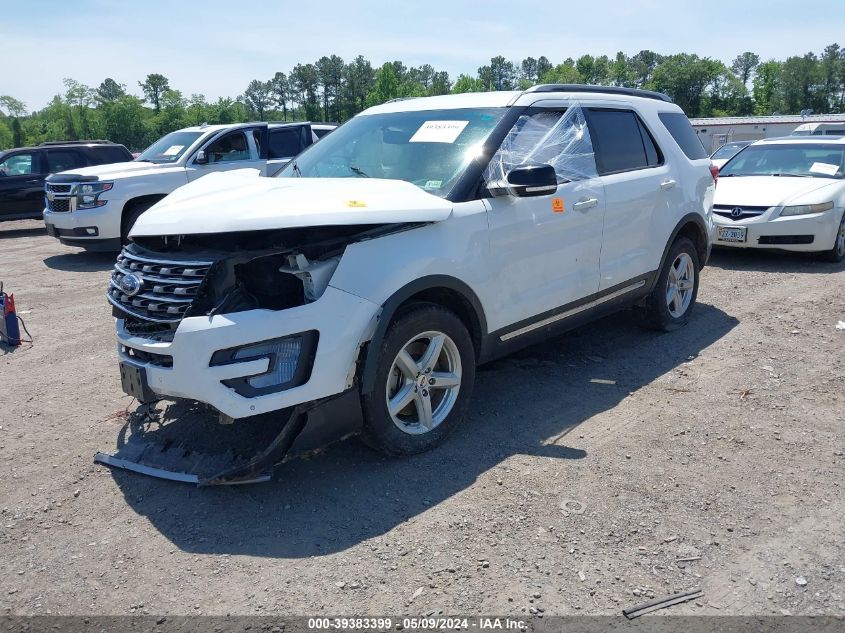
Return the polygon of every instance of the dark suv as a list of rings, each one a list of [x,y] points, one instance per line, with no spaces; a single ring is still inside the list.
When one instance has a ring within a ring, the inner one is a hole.
[[[133,160],[132,155],[125,146],[107,141],[45,142],[36,147],[16,148],[0,152],[0,220],[40,219],[44,208],[44,182],[47,175],[81,167],[129,161]]]

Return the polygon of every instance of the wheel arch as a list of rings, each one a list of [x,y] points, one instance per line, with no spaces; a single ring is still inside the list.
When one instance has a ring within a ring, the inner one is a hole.
[[[430,275],[413,281],[396,292],[383,304],[378,323],[366,349],[361,375],[361,393],[371,393],[374,387],[377,368],[377,352],[390,324],[403,307],[413,303],[426,302],[440,305],[454,312],[469,330],[477,361],[481,357],[482,344],[487,334],[487,324],[482,305],[474,291],[463,281],[447,275]]]
[[[699,265],[703,268],[708,258],[710,249],[710,245],[708,237],[708,231],[704,220],[700,214],[694,213],[689,213],[681,218],[673,230],[664,247],[659,266],[657,270],[662,270],[671,247],[678,237],[686,237],[692,241],[695,246],[699,259]],[[653,283],[656,283],[659,276],[657,274]]]
[[[166,197],[167,193],[162,193],[158,194],[147,194],[141,195],[131,198],[125,203],[121,212],[121,232],[123,232],[125,227],[125,222],[129,214],[140,205],[148,203],[155,203]]]

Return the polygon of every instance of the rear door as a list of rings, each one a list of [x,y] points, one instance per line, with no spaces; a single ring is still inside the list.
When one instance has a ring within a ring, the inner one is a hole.
[[[272,126],[269,130],[268,163],[268,175],[274,174],[287,164],[294,157],[300,153],[313,142],[310,125],[304,124],[273,128]]]
[[[255,135],[256,131],[260,132],[261,128],[266,128],[266,124],[261,126],[241,127],[234,130],[222,132],[203,144],[200,150],[205,152],[207,163],[200,164],[196,162],[197,152],[188,160],[187,167],[187,176],[189,181],[195,180],[209,173],[214,172],[248,168],[259,169],[262,174],[266,174],[266,162],[261,156],[262,151],[259,141],[261,134]]]
[[[662,234],[662,220],[669,215],[673,205],[680,205],[676,195],[681,191],[676,173],[655,141],[653,135],[633,108],[614,107],[589,107],[586,112],[596,154],[596,164],[603,183],[606,199],[600,268],[600,292],[653,272],[655,244],[658,230]]]
[[[0,163],[0,219],[9,219],[13,217],[39,217],[44,207],[44,180],[46,175],[42,163],[43,151],[36,149],[13,152],[5,156]]]

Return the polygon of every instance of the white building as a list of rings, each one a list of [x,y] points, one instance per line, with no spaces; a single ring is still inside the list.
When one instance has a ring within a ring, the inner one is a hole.
[[[809,128],[820,128],[812,124],[841,124],[841,129],[835,129],[836,125],[823,125],[825,135],[837,134],[845,135],[845,114],[828,114],[802,116],[796,115],[696,118],[690,120],[706,149],[711,153],[728,142],[744,140],[757,140],[790,135],[800,126],[805,125]]]

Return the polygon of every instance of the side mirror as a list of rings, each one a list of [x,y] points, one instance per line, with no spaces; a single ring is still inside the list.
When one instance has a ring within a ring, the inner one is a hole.
[[[509,195],[519,197],[527,197],[549,195],[556,192],[558,185],[556,172],[552,166],[547,164],[525,164],[515,168],[508,172],[506,180],[489,183],[487,188],[493,196]]]
[[[209,162],[206,154],[204,150],[200,150],[197,154],[194,162],[197,164],[206,164]]]

